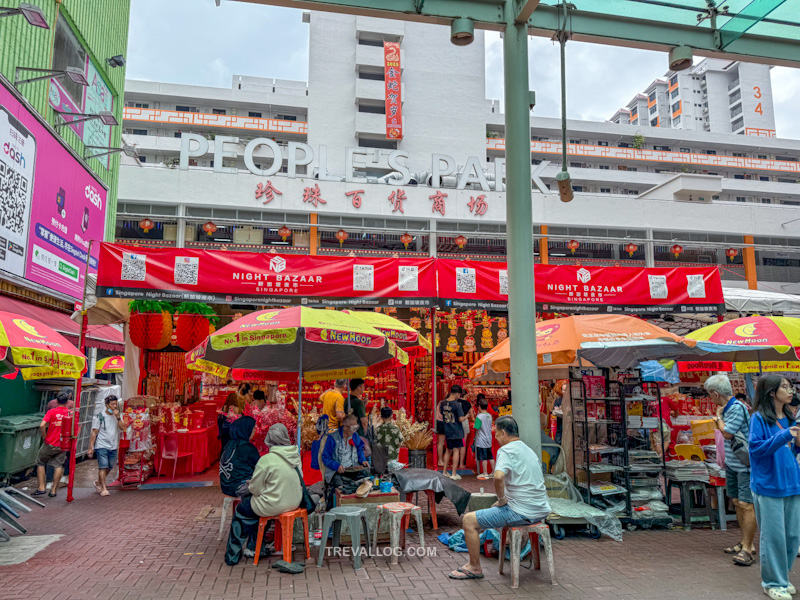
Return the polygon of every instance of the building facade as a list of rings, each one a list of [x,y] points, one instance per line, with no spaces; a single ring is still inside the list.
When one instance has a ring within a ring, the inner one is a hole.
[[[505,255],[504,118],[500,102],[485,98],[483,33],[478,31],[471,47],[452,47],[446,27],[313,12],[303,14],[310,28],[309,82],[287,81],[235,75],[230,89],[134,81],[126,82],[124,138],[136,146],[141,162],[122,164],[116,239],[148,244],[273,249],[285,252],[465,254],[501,258]],[[576,194],[573,203],[559,203],[554,181],[560,168],[560,120],[531,116],[535,253],[542,261],[596,264],[720,264],[727,286],[747,286],[743,265],[751,255],[757,266],[748,273],[749,285],[792,293],[800,287],[800,203],[800,142],[775,138],[768,68],[736,63],[728,69],[705,62],[684,73],[655,82],[609,122],[568,121],[569,167]],[[692,87],[702,68],[710,107],[731,102],[728,86],[738,78],[739,89],[762,88],[761,108],[768,121],[750,120],[733,130],[738,115],[708,119],[708,127],[675,127],[674,100],[704,96]],[[387,139],[383,42],[400,43],[403,139]],[[772,134],[737,135],[749,130],[772,130]],[[630,115],[648,116],[646,130]],[[572,240],[580,243],[574,254],[567,249]],[[292,231],[290,237],[278,234],[283,225]],[[456,242],[458,235],[467,238],[462,250]]]

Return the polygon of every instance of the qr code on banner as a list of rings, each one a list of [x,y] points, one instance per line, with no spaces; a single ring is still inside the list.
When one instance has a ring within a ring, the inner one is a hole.
[[[353,291],[374,291],[374,269],[373,265],[353,265]]]
[[[706,298],[706,294],[704,276],[699,274],[687,275],[687,293],[690,298]]]
[[[121,277],[122,280],[137,281],[144,281],[146,274],[146,260],[144,255],[140,255],[124,252],[123,257]]]
[[[508,295],[508,270],[499,270],[499,293],[502,295]]]
[[[25,225],[25,220],[27,212],[28,190],[28,179],[1,160],[0,162],[0,226],[18,236],[22,236]]]
[[[474,268],[456,268],[456,293],[463,293],[472,294],[476,293],[476,272]]]
[[[398,286],[400,291],[418,291],[418,266],[399,266]]]
[[[176,257],[174,269],[174,283],[182,285],[197,285],[198,281],[199,267],[199,257]]]
[[[650,295],[652,299],[666,299],[668,296],[668,290],[666,276],[658,275],[648,275],[650,291]]]

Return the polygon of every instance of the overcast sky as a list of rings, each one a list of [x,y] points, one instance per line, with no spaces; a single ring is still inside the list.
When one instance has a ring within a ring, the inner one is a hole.
[[[230,88],[232,74],[271,77],[306,81],[308,72],[308,26],[301,21],[301,11],[226,1],[218,8],[212,0],[133,0],[127,62],[127,78]],[[663,53],[572,42],[567,45],[567,75],[568,117],[573,119],[605,120],[657,77],[662,76],[667,69],[667,56]],[[534,37],[530,45],[530,82],[537,96],[536,116],[560,116],[559,67],[558,47],[549,40]],[[800,138],[800,116],[796,108],[800,92],[800,69],[774,68],[771,73],[778,137]],[[502,43],[498,34],[486,33],[486,97],[502,99]]]

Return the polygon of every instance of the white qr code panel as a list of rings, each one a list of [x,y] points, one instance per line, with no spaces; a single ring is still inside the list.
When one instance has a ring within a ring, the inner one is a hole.
[[[174,283],[180,285],[197,285],[199,272],[199,257],[176,257],[174,269]]]
[[[418,291],[419,288],[418,283],[418,266],[399,266],[398,283],[399,291]]]
[[[691,275],[687,275],[687,293],[690,298],[706,298],[706,293],[704,276],[700,274],[695,274]]]
[[[353,265],[353,291],[374,291],[374,265]]]
[[[122,265],[121,280],[134,281],[144,281],[146,276],[146,260],[145,255],[123,252],[123,258]]]
[[[456,268],[456,292],[461,293],[472,294],[476,293],[476,270],[473,268],[465,268]]]
[[[648,275],[650,293],[651,299],[666,299],[668,296],[668,289],[666,276],[660,275]]]
[[[27,204],[29,200],[29,183],[24,174],[15,170],[0,159],[0,228],[18,237],[22,237],[26,226],[28,209]]]
[[[502,295],[508,295],[508,270],[499,270],[499,293]]]

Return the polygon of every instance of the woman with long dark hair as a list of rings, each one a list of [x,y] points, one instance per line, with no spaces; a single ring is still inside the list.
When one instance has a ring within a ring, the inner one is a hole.
[[[800,427],[796,426],[793,412],[790,407],[794,394],[794,389],[791,383],[781,375],[762,375],[757,384],[754,412],[751,418],[749,445],[751,473],[751,483],[757,520],[760,532],[760,554],[762,585],[765,594],[774,600],[790,600],[796,589],[788,580],[788,574],[791,569],[800,545],[800,467],[795,457],[800,451],[798,434]]]

